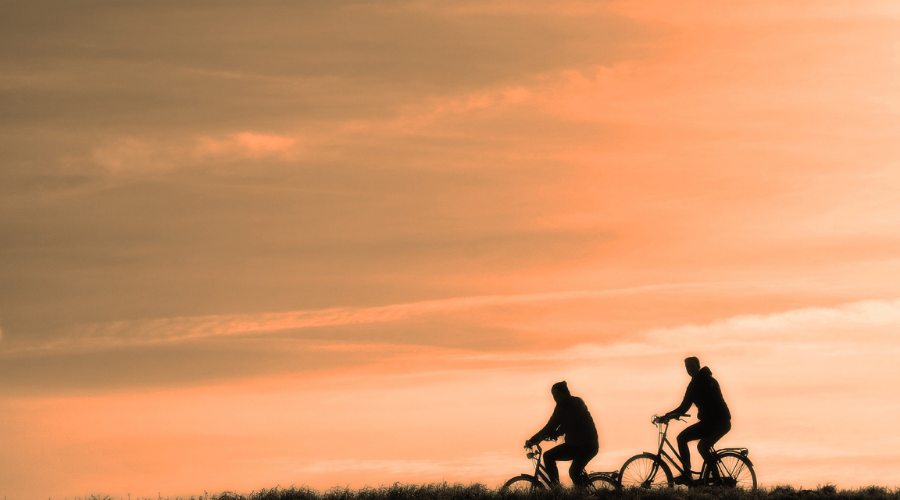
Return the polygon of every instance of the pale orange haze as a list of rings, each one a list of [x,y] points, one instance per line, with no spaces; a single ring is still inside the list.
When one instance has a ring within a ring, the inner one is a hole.
[[[609,471],[656,444],[650,416],[676,407],[689,380],[681,360],[696,354],[720,382],[735,424],[720,446],[748,446],[762,486],[900,486],[900,395],[900,5],[895,1],[517,1],[151,2],[0,1],[0,492],[7,500],[91,496],[171,497],[296,485],[323,489],[442,481],[494,485],[529,468],[521,444],[545,423],[553,407],[549,386],[562,379],[587,403],[600,428],[601,451],[589,468]]]

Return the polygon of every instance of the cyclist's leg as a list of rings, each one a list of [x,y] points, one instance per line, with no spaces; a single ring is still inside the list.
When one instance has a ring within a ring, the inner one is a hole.
[[[706,436],[706,424],[701,421],[687,427],[678,435],[676,439],[681,460],[685,478],[691,478],[691,463],[690,450],[688,446],[689,442],[701,439]]]
[[[563,443],[543,453],[545,467],[547,470],[548,476],[552,483],[559,483],[559,475],[557,461],[565,461],[573,459],[573,446],[569,443]]]
[[[711,422],[707,427],[706,434],[700,440],[698,444],[698,451],[710,469],[710,472],[713,477],[718,477],[718,469],[715,458],[712,452],[714,445],[726,434],[731,430],[731,421],[729,420]]]
[[[586,466],[597,454],[599,450],[597,447],[591,446],[578,446],[576,452],[574,453],[569,471],[569,475],[575,485],[582,486],[587,477],[585,470]]]

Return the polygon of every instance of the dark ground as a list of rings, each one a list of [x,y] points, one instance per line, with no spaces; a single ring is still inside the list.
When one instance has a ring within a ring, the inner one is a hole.
[[[900,500],[900,490],[875,486],[850,490],[839,490],[829,484],[812,489],[797,489],[785,486],[764,488],[751,492],[730,489],[700,488],[690,490],[683,488],[674,489],[607,491],[592,493],[577,489],[547,490],[521,494],[505,494],[478,484],[466,485],[433,484],[429,485],[397,485],[356,490],[336,488],[322,492],[304,487],[276,488],[244,494],[227,492],[190,497],[191,500],[519,500],[676,500]],[[84,500],[112,500],[108,497],[95,497]]]

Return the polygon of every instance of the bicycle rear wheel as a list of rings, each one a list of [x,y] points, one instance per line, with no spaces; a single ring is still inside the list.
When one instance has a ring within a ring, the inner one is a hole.
[[[636,487],[645,489],[671,487],[674,486],[672,475],[668,466],[660,459],[655,455],[648,453],[644,453],[630,458],[623,465],[619,475],[622,488],[634,488]]]
[[[726,452],[717,455],[717,465],[719,473],[719,477],[714,477],[709,467],[705,467],[703,475],[701,478],[703,484],[720,486],[746,490],[757,490],[757,481],[756,474],[748,457],[738,453]]]
[[[616,491],[622,488],[620,484],[607,473],[593,473],[588,476],[588,488],[593,491]]]
[[[512,493],[527,492],[536,490],[540,490],[544,488],[542,483],[532,475],[522,474],[522,475],[511,478],[500,488],[500,493]]]

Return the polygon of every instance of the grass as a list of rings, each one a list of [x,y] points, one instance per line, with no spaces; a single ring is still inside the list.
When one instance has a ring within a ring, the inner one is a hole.
[[[839,490],[829,484],[812,489],[797,489],[787,486],[760,489],[754,492],[717,488],[638,490],[627,490],[619,492],[603,492],[591,493],[576,489],[546,490],[520,494],[505,494],[480,484],[463,485],[445,484],[407,485],[396,484],[392,486],[354,490],[346,488],[335,488],[322,492],[310,488],[300,487],[264,489],[246,494],[228,492],[191,497],[190,500],[900,500],[900,490],[874,486],[850,490]],[[94,496],[84,500],[113,500],[109,497]]]

